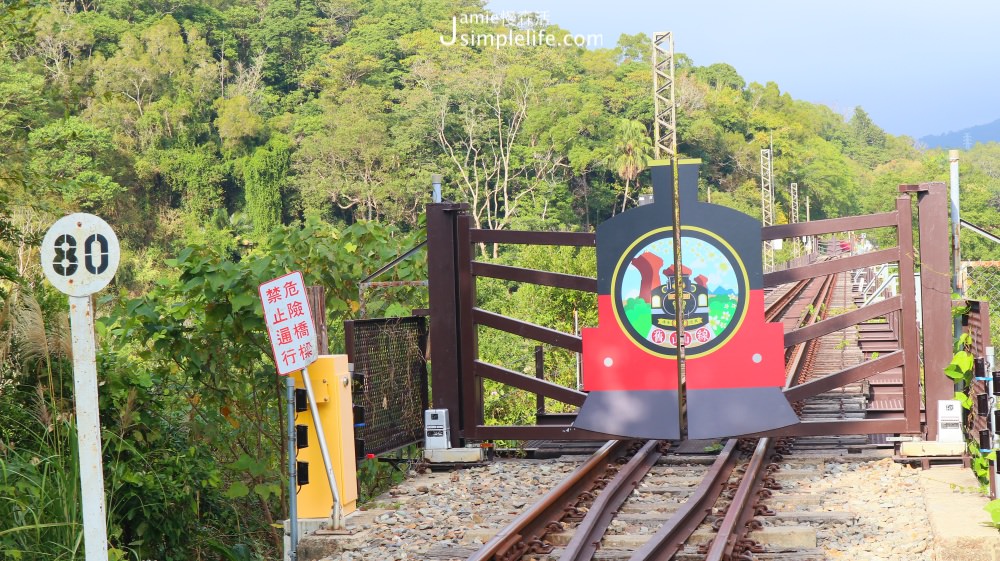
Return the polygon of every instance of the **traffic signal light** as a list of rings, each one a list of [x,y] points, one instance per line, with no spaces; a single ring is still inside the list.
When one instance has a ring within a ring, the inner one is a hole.
[[[297,484],[301,486],[309,484],[309,462],[297,461],[296,469],[297,479]]]

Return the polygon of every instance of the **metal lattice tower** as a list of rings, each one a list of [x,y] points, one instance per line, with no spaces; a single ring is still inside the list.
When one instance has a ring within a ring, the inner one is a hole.
[[[653,48],[653,82],[655,115],[654,124],[654,155],[656,159],[672,159],[676,156],[677,148],[674,84],[674,45],[671,31],[654,33]]]
[[[799,223],[799,207],[798,188],[797,183],[794,182],[790,184],[791,223]],[[798,257],[800,254],[800,238],[797,237],[792,240],[793,246],[793,253],[794,257]]]
[[[791,219],[792,223],[799,223],[799,207],[798,188],[797,183],[792,182],[790,185],[791,205],[792,209],[792,214]]]
[[[772,161],[770,148],[763,148],[760,155],[761,187],[762,225],[766,227],[774,225],[774,196],[772,182]],[[764,272],[770,272],[774,270],[774,252],[772,241],[763,241],[763,266]]]

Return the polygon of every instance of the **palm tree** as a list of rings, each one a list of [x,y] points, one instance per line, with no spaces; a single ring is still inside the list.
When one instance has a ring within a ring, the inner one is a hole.
[[[624,196],[622,210],[624,212],[629,196],[629,187],[631,182],[636,181],[639,175],[650,163],[652,152],[652,142],[645,127],[638,121],[623,119],[619,124],[616,141],[613,150],[613,154],[615,158],[615,170],[620,177],[625,180]]]

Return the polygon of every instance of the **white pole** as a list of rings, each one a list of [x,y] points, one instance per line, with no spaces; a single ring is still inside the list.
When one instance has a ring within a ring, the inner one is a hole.
[[[93,313],[90,296],[69,296],[74,372],[76,414],[83,513],[85,556],[86,561],[108,561],[106,516],[99,416],[99,410]]]
[[[432,174],[432,202],[437,203],[442,202],[441,188],[442,176],[441,174]]]
[[[322,424],[320,419],[310,378],[307,368],[303,368],[302,375],[314,424],[315,429],[325,467],[328,480],[333,496],[333,509],[332,513],[333,525],[333,529],[343,529],[343,517],[341,509],[340,498],[335,476]]]

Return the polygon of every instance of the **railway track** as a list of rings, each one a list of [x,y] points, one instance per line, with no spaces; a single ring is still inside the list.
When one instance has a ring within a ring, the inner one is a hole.
[[[507,526],[468,559],[478,561],[633,560],[824,559],[817,545],[817,524],[847,522],[851,515],[815,511],[809,501],[783,490],[796,488],[800,480],[822,476],[823,461],[847,454],[845,445],[862,444],[860,440],[820,438],[796,439],[730,439],[724,442],[682,443],[682,449],[671,449],[669,443],[658,441],[610,441],[575,474]],[[770,294],[766,315],[768,321],[783,321],[788,331],[823,319],[831,308],[837,283],[836,274],[797,283]],[[786,348],[787,385],[794,385],[809,380],[822,346],[818,340]],[[837,399],[864,399],[859,385],[856,396],[822,396],[794,406],[803,418],[840,418],[849,413]]]

